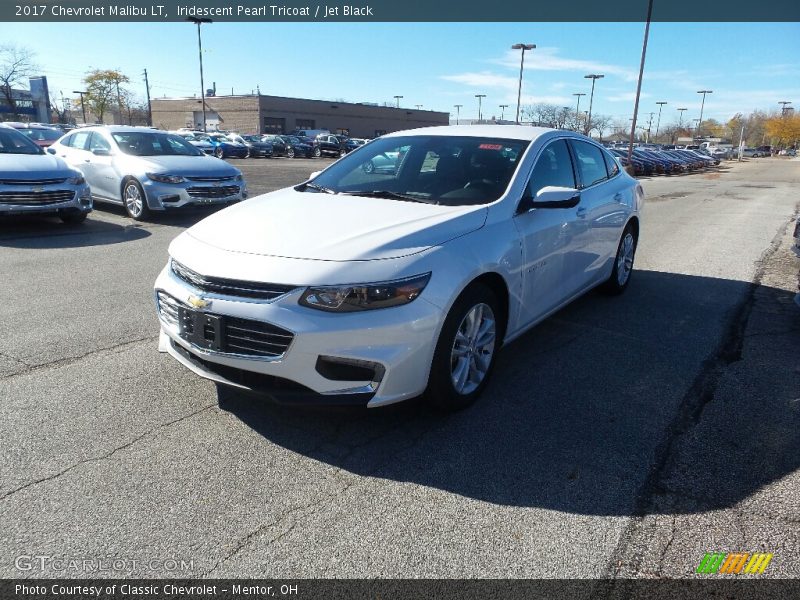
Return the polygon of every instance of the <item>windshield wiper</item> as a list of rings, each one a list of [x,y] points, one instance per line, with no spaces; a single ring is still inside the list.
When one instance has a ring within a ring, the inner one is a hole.
[[[431,204],[435,204],[438,202],[434,202],[421,198],[402,194],[387,190],[356,190],[352,191],[340,192],[345,195],[351,195],[367,197],[372,197],[390,199],[394,199],[417,202]]]
[[[310,188],[324,193],[331,194],[338,194],[334,190],[321,186],[312,182],[307,182],[298,187],[302,186],[303,190]],[[297,191],[302,191],[301,189]]]

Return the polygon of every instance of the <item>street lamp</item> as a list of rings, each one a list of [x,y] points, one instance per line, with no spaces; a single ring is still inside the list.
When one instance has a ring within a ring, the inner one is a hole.
[[[459,125],[460,117],[460,108],[464,105],[458,104],[454,105],[454,106],[457,110],[457,125]]]
[[[529,51],[536,48],[536,44],[527,44],[520,43],[512,45],[511,50],[521,50],[521,58],[518,89],[518,98],[516,116],[516,123],[519,124],[520,120],[520,110],[521,94],[523,71],[525,51]]]
[[[678,128],[681,129],[682,129],[682,116],[685,111],[689,109],[686,108],[680,108],[676,109],[679,111],[679,123]]]
[[[665,105],[669,103],[665,101],[660,101],[655,103],[659,106],[659,110],[658,115],[657,126],[655,135],[656,136],[653,138],[657,140],[660,127],[660,122],[662,109],[664,104]]]
[[[498,106],[501,108],[501,121],[505,120],[504,119],[504,110],[510,105],[504,104]]]
[[[478,121],[480,122],[482,119],[482,114],[481,110],[482,98],[484,98],[487,96],[484,94],[476,94],[475,96],[478,100]]]
[[[423,105],[419,104],[415,105],[418,111],[419,110],[421,109]]]
[[[789,101],[780,101],[777,103],[782,105],[782,108],[781,113],[784,117],[788,109],[787,110],[787,105],[793,103]]]
[[[579,109],[580,105],[581,96],[585,96],[587,94],[583,93],[574,93],[571,95],[577,96],[576,113],[576,131],[577,129],[578,124],[579,126],[580,113]]]
[[[88,95],[88,91],[73,91],[74,94],[76,94],[80,95],[82,112],[83,116],[83,120],[84,124],[87,124],[86,119],[86,111],[84,99],[84,95]]]
[[[632,159],[635,131],[636,121],[638,117],[638,112],[641,93],[641,89],[646,56],[653,5],[653,0],[649,0],[641,54],[636,93],[634,105],[633,119],[629,141],[627,157],[629,164],[632,164]]]
[[[396,100],[396,108],[399,108],[400,106],[400,99],[404,98],[404,96],[400,95],[395,95],[394,97]]]
[[[203,121],[203,131],[207,133],[206,114],[205,93],[203,73],[202,48],[201,33],[201,25],[204,23],[211,24],[213,21],[209,18],[202,18],[190,16],[186,20],[197,25],[198,45],[201,89],[201,97]]]
[[[700,117],[700,123],[701,125],[702,121],[704,105],[706,94],[710,94],[714,92],[711,90],[701,90],[697,92],[699,94],[703,94],[703,100],[702,98]],[[700,125],[699,124],[696,130],[696,135],[698,135],[698,137],[700,132],[699,129]]]
[[[593,101],[593,96],[596,80],[605,77],[601,74],[589,74],[584,76],[584,78],[592,79],[592,85],[590,97],[590,103],[587,120],[585,128],[585,135],[589,135],[591,128],[591,117]]]

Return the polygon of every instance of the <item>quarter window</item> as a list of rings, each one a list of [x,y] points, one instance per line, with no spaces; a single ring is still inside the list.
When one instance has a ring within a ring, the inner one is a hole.
[[[565,140],[558,140],[547,145],[539,156],[535,165],[528,184],[526,196],[534,198],[542,188],[550,186],[575,188],[576,184],[571,157]]]
[[[619,173],[619,166],[617,162],[613,156],[607,151],[603,151],[603,158],[605,159],[607,172],[608,172],[608,177],[611,178],[615,176]]]
[[[608,176],[602,150],[592,144],[580,141],[573,141],[573,148],[575,152],[576,161],[582,184],[582,187],[589,187],[605,180]]]

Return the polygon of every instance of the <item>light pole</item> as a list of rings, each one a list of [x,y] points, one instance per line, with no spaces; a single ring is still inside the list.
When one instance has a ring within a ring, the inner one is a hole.
[[[576,113],[576,131],[577,129],[578,124],[579,126],[580,113],[579,109],[580,105],[581,96],[585,96],[587,94],[583,93],[573,93],[574,96],[577,96]]]
[[[400,95],[396,95],[392,97],[394,97],[396,101],[396,108],[399,108],[400,106],[400,99],[404,98],[404,96]]]
[[[592,79],[592,85],[590,97],[590,103],[586,125],[584,134],[588,136],[591,129],[591,117],[593,101],[593,96],[596,80],[605,77],[601,74],[589,74],[584,76],[585,78]]]
[[[520,113],[521,93],[523,72],[524,58],[526,50],[530,51],[536,48],[536,44],[527,44],[520,43],[512,45],[511,50],[521,50],[521,57],[519,78],[518,91],[518,98],[516,116],[516,123],[520,124]]]
[[[660,122],[662,109],[664,104],[665,105],[669,103],[665,101],[660,101],[655,103],[659,106],[659,110],[658,115],[657,126],[655,135],[654,139],[657,140],[659,132],[660,126]]]
[[[476,94],[475,96],[478,100],[478,121],[480,122],[482,119],[481,104],[482,106],[482,98],[484,98],[487,96],[484,94]]]
[[[678,108],[679,114],[679,127],[678,125],[679,130],[682,129],[682,119],[683,113],[687,110],[689,110],[686,108]]]
[[[206,111],[204,82],[203,69],[202,52],[201,25],[204,23],[211,24],[213,19],[202,17],[204,18],[195,17],[189,16],[186,20],[197,25],[198,47],[200,72],[201,92],[202,115],[203,117],[203,131],[207,133]]]
[[[459,125],[460,117],[460,108],[464,105],[458,104],[454,105],[454,106],[457,110],[457,125]]]
[[[416,110],[421,110],[421,109],[423,105],[419,104],[418,104],[414,106],[418,109]]]
[[[702,122],[703,113],[706,94],[710,94],[714,92],[711,90],[701,90],[696,93],[703,94],[701,105],[701,110],[700,115],[699,124],[696,130],[696,134],[698,137],[700,132],[699,129]]]
[[[783,116],[785,116],[788,109],[787,110],[787,105],[793,103],[789,101],[780,101],[777,103],[782,105],[781,114]]]
[[[699,130],[701,122],[701,119],[693,119],[693,121],[696,125],[695,126],[695,132],[693,137],[690,130],[690,136],[691,137],[693,141],[699,134]]]
[[[504,104],[498,106],[501,108],[501,121],[505,120],[504,119],[504,110],[510,105]]]
[[[80,97],[83,119],[84,124],[87,124],[86,119],[86,109],[84,99],[84,95],[88,95],[88,91],[73,91],[74,94],[78,94]]]

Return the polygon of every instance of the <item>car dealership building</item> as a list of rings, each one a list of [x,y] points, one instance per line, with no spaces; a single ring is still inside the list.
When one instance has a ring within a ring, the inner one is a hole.
[[[206,122],[208,130],[225,130],[243,133],[289,133],[297,129],[326,129],[332,132],[363,138],[371,138],[388,133],[412,128],[445,125],[449,124],[449,113],[436,111],[389,107],[372,104],[303,99],[254,94],[250,95],[210,96],[206,98]],[[202,129],[203,116],[201,98],[160,98],[152,100],[152,124],[160,129],[174,130],[180,128]]]

